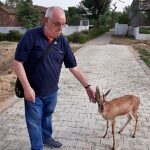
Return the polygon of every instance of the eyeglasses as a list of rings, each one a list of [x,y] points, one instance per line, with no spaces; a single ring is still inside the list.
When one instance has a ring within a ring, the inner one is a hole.
[[[49,20],[57,27],[61,27],[61,26],[63,27],[67,24],[64,23],[62,24],[58,22],[53,21],[52,19],[48,17]]]

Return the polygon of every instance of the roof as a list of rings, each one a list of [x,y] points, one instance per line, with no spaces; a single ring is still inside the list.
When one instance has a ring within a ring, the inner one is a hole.
[[[7,13],[12,15],[16,15],[16,9],[2,6],[0,6],[0,8],[7,12]],[[48,8],[41,6],[35,5],[33,5],[41,11],[41,12],[45,14],[45,13],[47,9]]]
[[[16,10],[14,9],[1,6],[0,7],[0,8],[7,12],[8,13],[14,15],[16,14]]]

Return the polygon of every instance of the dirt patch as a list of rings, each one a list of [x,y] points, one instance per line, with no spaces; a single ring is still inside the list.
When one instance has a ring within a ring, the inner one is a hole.
[[[8,99],[14,95],[14,85],[16,77],[13,71],[12,65],[12,61],[14,56],[14,54],[17,44],[16,42],[10,42],[2,41],[4,42],[0,42],[0,113],[6,106],[7,108],[12,101],[8,100]]]
[[[148,51],[149,53],[150,51],[150,41],[149,40],[141,41],[142,40],[137,40],[133,39],[120,36],[113,36],[111,42],[110,40],[110,44],[126,45],[130,45],[131,46],[136,50],[142,49],[142,48]]]

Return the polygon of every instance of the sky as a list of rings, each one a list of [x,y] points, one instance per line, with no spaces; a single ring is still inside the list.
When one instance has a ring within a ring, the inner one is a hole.
[[[73,6],[77,6],[81,0],[33,0],[33,4],[47,7],[52,6],[59,6],[66,10],[69,8],[67,7]],[[113,5],[116,1],[118,3],[116,4],[117,8],[116,11],[123,11],[123,8],[126,6],[131,5],[132,1],[133,0],[122,0],[118,1],[120,0],[113,0],[112,3]],[[121,1],[125,2],[124,3],[120,2]],[[113,6],[112,7],[113,9]]]
[[[59,6],[66,10],[69,8],[67,7],[76,6],[77,6],[81,0],[33,0],[33,4],[36,5],[47,7],[54,6]],[[112,4],[113,4],[116,2],[118,3],[116,5],[117,7],[116,11],[123,11],[123,8],[125,8],[125,6],[131,5],[131,4],[133,0],[112,0]],[[6,0],[0,0],[0,1],[4,2]],[[112,8],[114,8],[113,5],[111,5]]]

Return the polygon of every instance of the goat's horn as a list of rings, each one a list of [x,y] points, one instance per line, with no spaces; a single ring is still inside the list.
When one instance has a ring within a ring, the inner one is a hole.
[[[110,88],[104,95],[106,97],[109,93],[111,90]]]

